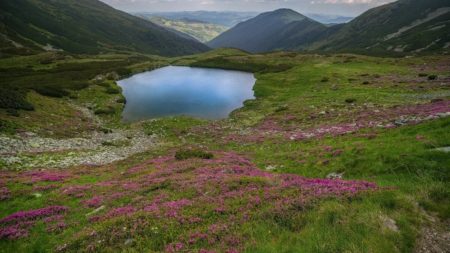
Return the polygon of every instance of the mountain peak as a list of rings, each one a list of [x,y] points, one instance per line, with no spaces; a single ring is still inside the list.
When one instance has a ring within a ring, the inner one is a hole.
[[[316,22],[311,20],[305,16],[291,9],[287,9],[278,9],[274,11],[263,13],[251,19],[240,23],[231,29],[223,33],[206,44],[214,48],[227,46],[228,47],[234,47],[248,51],[253,53],[266,51],[271,49],[272,44],[277,43],[275,40],[280,36],[280,34],[286,26],[292,23],[306,21],[307,24],[303,24],[303,29],[313,26],[324,26]]]

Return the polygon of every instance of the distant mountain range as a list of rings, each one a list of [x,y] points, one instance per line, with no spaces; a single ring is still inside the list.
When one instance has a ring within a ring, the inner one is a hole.
[[[27,54],[48,50],[63,50],[71,53],[86,54],[97,54],[101,52],[138,52],[166,56],[177,56],[205,52],[210,49],[203,44],[180,37],[150,22],[115,9],[97,0],[0,0],[0,51],[1,57],[7,57],[8,55]]]
[[[254,53],[276,50],[284,50],[330,52],[344,52],[374,55],[383,55],[400,56],[424,53],[443,52],[450,47],[450,1],[434,0],[399,0],[399,1],[371,9],[347,23],[330,26],[325,25],[289,9],[281,9],[261,14],[253,18],[239,24],[205,44],[214,48],[223,47],[234,47]]]
[[[220,25],[228,27],[232,27],[239,23],[254,17],[260,13],[258,12],[246,12],[224,11],[184,11],[182,12],[130,12],[130,14],[150,18],[155,16],[173,20],[188,19],[197,20]]]
[[[187,38],[193,39],[202,42],[207,42],[229,29],[230,28],[220,25],[211,23],[204,21],[195,20],[187,18],[177,20],[173,20],[154,16],[148,19],[148,20],[158,25],[163,27],[168,30],[174,32],[180,36]]]
[[[317,14],[309,14],[305,13],[307,14],[302,14],[314,20],[326,25],[335,24],[346,23],[350,21],[356,17],[344,16],[337,15]]]
[[[304,52],[352,53],[383,56],[406,56],[437,53],[441,54],[450,51],[450,1],[436,0],[401,0],[371,9],[356,18],[310,14],[309,17],[289,9],[281,9],[260,14],[253,12],[211,12],[207,11],[162,13],[164,18],[152,18],[157,25],[149,21],[117,10],[97,0],[0,0],[0,58],[55,50],[81,54],[97,54],[103,52],[119,52],[124,53],[137,52],[171,57],[175,56],[200,53],[219,47],[234,47],[253,53],[277,50],[290,50]],[[230,29],[208,24],[204,22],[234,26]],[[154,13],[133,13],[147,17],[153,17]],[[204,44],[200,43],[220,34]],[[166,18],[179,20],[172,22]],[[333,24],[344,21],[348,23]]]

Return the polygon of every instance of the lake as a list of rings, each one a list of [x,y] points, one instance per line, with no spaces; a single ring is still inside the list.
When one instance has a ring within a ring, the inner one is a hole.
[[[174,66],[170,66],[134,75],[129,78],[118,81],[117,83],[122,89],[127,102],[122,113],[122,117],[123,121],[129,123],[149,119],[178,115],[183,115],[207,119],[219,119],[226,118],[234,110],[242,107],[245,100],[254,99],[253,87],[256,80],[253,74],[244,72],[214,69],[197,68]]]

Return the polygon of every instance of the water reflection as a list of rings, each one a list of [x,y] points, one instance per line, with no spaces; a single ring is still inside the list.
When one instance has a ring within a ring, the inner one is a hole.
[[[177,115],[185,115],[208,119],[219,119],[228,117],[229,113],[234,110],[243,106],[243,101],[254,98],[253,92],[252,88],[256,80],[251,73],[213,69],[193,68],[187,67],[170,66],[135,75],[127,79],[118,81],[118,85],[122,87],[123,93],[127,101],[127,103],[122,114],[123,122],[135,122],[141,120]]]

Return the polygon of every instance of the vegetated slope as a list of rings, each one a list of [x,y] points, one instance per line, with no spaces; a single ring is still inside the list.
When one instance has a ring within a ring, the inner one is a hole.
[[[258,15],[258,12],[246,12],[224,11],[203,11],[194,11],[172,12],[160,12],[156,13],[148,12],[132,12],[132,14],[139,16],[143,16],[148,18],[156,16],[174,20],[184,19],[185,18],[202,21],[206,22],[220,25],[228,27],[232,27],[239,23],[252,18]]]
[[[440,51],[450,45],[450,34],[447,29],[450,25],[450,1],[434,0],[427,1],[421,0],[401,0],[396,2],[388,4],[375,8],[369,10],[343,26],[339,31],[326,40],[318,42],[309,49],[318,50],[352,52],[367,54],[374,54],[385,53],[393,54],[416,53],[424,51],[431,52]]]
[[[150,21],[165,28],[170,31],[174,30],[180,32],[189,36],[201,42],[206,42],[211,40],[220,34],[224,32],[230,28],[221,25],[209,23],[207,22],[185,18],[178,20],[172,20],[160,17],[153,17],[149,18]]]
[[[273,50],[273,45],[278,44],[279,36],[283,34],[283,28],[293,22],[297,22],[309,19],[307,17],[292,10],[288,9],[279,9],[272,12],[268,12],[261,14],[254,18],[241,23],[205,44],[214,48],[223,47],[234,47],[251,52],[261,52]],[[317,22],[310,20],[310,24],[321,25]],[[289,30],[290,35],[294,33]],[[307,29],[306,27],[302,27],[303,30]]]
[[[53,1],[35,0],[5,0],[0,2],[0,37],[3,54],[30,53],[34,50],[42,51],[45,46],[47,51],[56,48],[73,53],[86,54],[95,54],[105,51],[130,51],[167,56],[172,56],[192,54],[208,51],[208,47],[199,43],[179,37],[157,26],[150,22],[117,10],[97,0],[57,0]],[[9,44],[7,48],[2,47]]]

